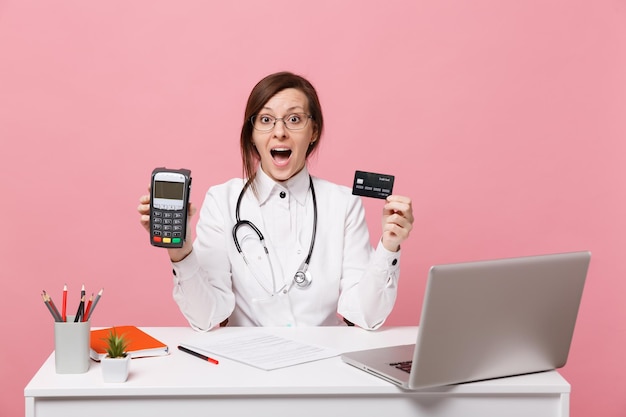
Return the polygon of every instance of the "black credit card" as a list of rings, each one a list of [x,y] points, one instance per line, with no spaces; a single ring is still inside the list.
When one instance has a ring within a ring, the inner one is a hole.
[[[392,193],[394,181],[394,176],[390,175],[375,173],[360,171],[356,171],[355,173],[353,185],[352,194],[362,196],[384,199]]]

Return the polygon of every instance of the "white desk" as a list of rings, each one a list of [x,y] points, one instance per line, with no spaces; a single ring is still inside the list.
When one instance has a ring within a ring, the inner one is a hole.
[[[188,340],[195,332],[188,328],[148,328],[143,329],[168,344],[171,352],[169,356],[132,359],[129,380],[124,383],[103,383],[99,363],[93,362],[86,374],[68,375],[55,374],[53,353],[24,389],[26,417],[145,416],[155,417],[234,416],[310,417],[329,416],[450,416],[479,417],[499,416],[568,417],[570,385],[555,371],[413,392],[408,392],[344,363],[338,357],[271,371],[264,371],[222,358],[219,365],[214,365],[175,349],[179,343]],[[354,327],[314,327],[310,328],[263,328],[273,334],[344,351],[415,342],[417,327],[384,328],[373,333]],[[216,331],[245,332],[246,328],[227,327]]]

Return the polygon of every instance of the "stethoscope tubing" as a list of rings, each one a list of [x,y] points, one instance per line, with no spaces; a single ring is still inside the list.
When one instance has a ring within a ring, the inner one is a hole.
[[[258,236],[263,247],[269,262],[274,282],[275,280],[274,273],[264,236],[260,230],[255,224],[248,220],[241,220],[240,215],[240,207],[244,195],[251,182],[249,179],[244,186],[238,197],[235,213],[235,218],[236,222],[232,230],[233,240],[238,253],[242,256],[245,263],[251,268],[245,255],[240,245],[237,235],[239,228],[246,226],[250,227]],[[298,269],[293,279],[296,285],[300,288],[305,288],[309,286],[311,282],[310,273],[307,272],[312,255],[316,238],[317,220],[317,204],[315,190],[311,176],[309,176],[310,187],[313,204],[313,228],[310,246],[307,256]],[[257,279],[260,285],[267,291],[271,293],[261,282]],[[256,277],[253,271],[253,275]],[[274,293],[276,292],[274,287]]]

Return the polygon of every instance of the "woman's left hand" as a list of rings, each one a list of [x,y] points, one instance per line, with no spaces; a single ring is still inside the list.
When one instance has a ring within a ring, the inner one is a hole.
[[[398,251],[401,243],[408,237],[412,228],[414,219],[412,209],[411,198],[398,195],[392,195],[387,197],[385,205],[383,209],[382,224],[382,244],[388,250],[394,252]]]

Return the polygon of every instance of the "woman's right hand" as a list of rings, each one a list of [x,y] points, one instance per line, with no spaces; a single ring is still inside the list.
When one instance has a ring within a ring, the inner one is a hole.
[[[146,195],[142,195],[139,199],[140,204],[137,209],[140,215],[140,223],[149,234],[150,228],[150,195],[148,194]]]
[[[190,201],[189,203],[187,221],[187,233],[183,248],[175,248],[167,249],[172,262],[177,262],[185,258],[192,250],[192,244],[193,240],[191,235],[190,220],[197,210],[195,206]],[[140,205],[136,208],[140,215],[140,222],[144,229],[149,233],[150,231],[150,194],[140,196],[139,201]],[[149,188],[147,192],[151,192]]]

